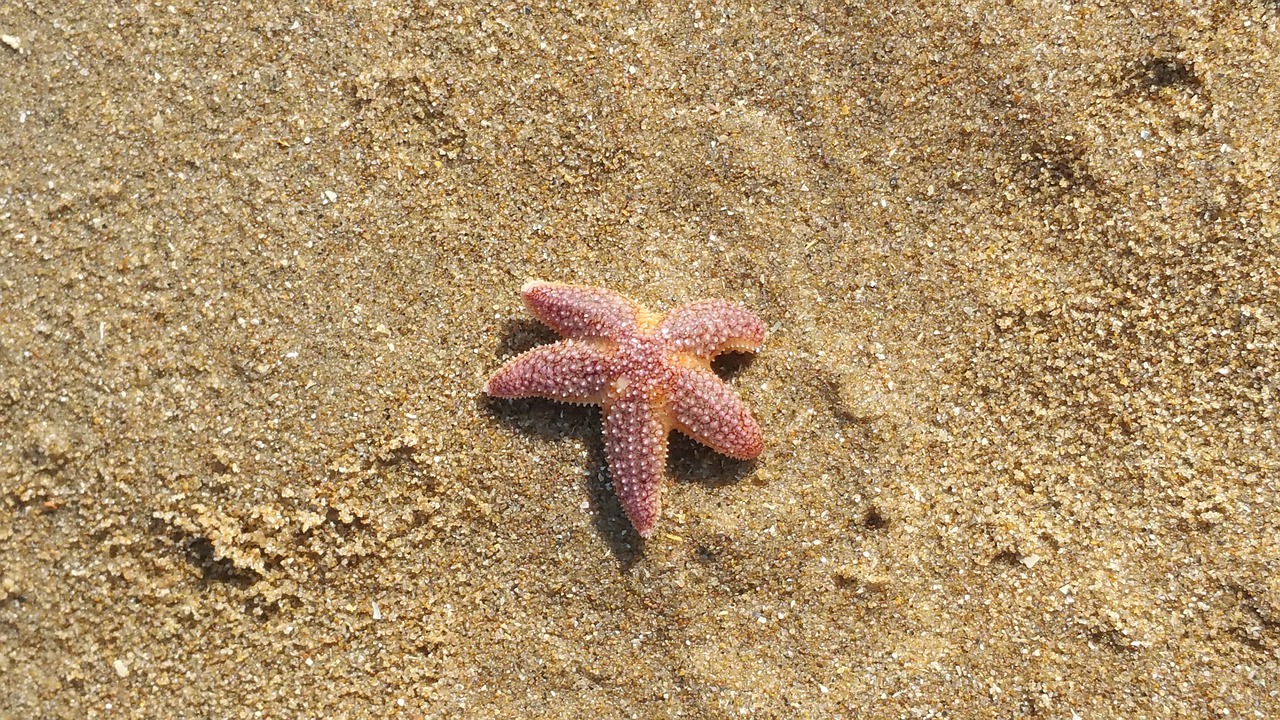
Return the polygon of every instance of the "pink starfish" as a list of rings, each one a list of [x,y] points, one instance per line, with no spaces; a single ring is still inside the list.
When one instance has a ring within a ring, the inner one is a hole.
[[[755,459],[763,449],[763,434],[747,407],[710,367],[713,357],[724,352],[756,351],[766,338],[763,321],[740,305],[722,300],[705,300],[683,305],[665,315],[652,313],[630,299],[605,289],[535,281],[522,287],[523,300],[530,312],[567,339],[532,349],[506,362],[487,382],[483,391],[491,396],[509,398],[539,397],[565,402],[602,405],[607,461],[619,501],[638,534],[650,536],[659,518],[669,432],[673,428],[719,452],[738,459]]]

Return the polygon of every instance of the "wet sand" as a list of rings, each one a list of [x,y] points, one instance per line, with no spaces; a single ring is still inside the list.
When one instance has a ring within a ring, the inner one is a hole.
[[[1203,718],[1280,716],[1280,439],[1280,10],[1274,2],[1113,6],[1049,4],[614,4],[587,10],[568,4],[35,2],[0,5],[0,631],[0,717]],[[771,334],[761,354],[720,366],[766,429],[765,455],[744,464],[674,440],[662,525],[645,544],[631,532],[607,484],[597,410],[538,401],[489,401],[478,391],[504,358],[555,337],[521,309],[517,289],[528,278],[606,285],[658,310],[707,296],[738,300],[765,318]]]

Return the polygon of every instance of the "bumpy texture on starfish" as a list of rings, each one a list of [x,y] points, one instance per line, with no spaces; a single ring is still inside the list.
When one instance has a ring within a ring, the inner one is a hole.
[[[755,352],[765,340],[763,321],[740,305],[722,300],[704,300],[684,305],[664,315],[652,313],[626,297],[601,288],[532,281],[521,288],[524,301],[530,312],[567,339],[532,349],[508,361],[487,381],[484,390],[489,396],[509,398],[539,397],[566,402],[602,405],[607,461],[619,501],[638,534],[649,537],[659,518],[669,431],[675,429],[725,455],[740,459],[756,458],[763,449],[763,434],[747,407],[710,367],[713,357],[724,352]]]

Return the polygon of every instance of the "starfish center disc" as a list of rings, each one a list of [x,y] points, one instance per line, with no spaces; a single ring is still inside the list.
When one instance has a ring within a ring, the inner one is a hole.
[[[666,346],[659,338],[646,336],[634,336],[620,340],[614,358],[614,369],[616,376],[622,380],[622,385],[619,389],[628,388],[632,390],[649,391],[670,381],[674,371],[669,360]]]

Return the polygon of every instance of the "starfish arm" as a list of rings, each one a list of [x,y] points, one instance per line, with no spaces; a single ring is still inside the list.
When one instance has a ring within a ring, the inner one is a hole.
[[[609,380],[608,374],[607,349],[589,342],[574,340],[564,340],[553,344],[537,347],[508,360],[486,383],[483,391],[492,397],[515,398],[538,397],[567,402],[588,403],[601,403]]]
[[[563,336],[574,338],[598,337],[616,339],[634,332],[642,309],[635,303],[622,295],[600,288],[536,281],[530,281],[521,289],[524,302],[531,313]]]
[[[659,330],[667,339],[673,349],[693,354],[708,360],[723,352],[755,351],[763,344],[765,337],[765,327],[762,320],[739,304],[722,300],[704,300],[680,306],[667,315]]]
[[[763,434],[748,408],[729,386],[717,375],[709,369],[691,367],[680,369],[675,377],[668,401],[672,423],[677,430],[699,442],[733,458],[745,460],[757,457],[763,449]]]
[[[657,523],[661,509],[661,493],[667,454],[669,428],[656,404],[640,393],[626,393],[606,404],[604,411],[604,430],[607,461],[615,492],[623,509],[636,531],[643,537],[649,537]]]

